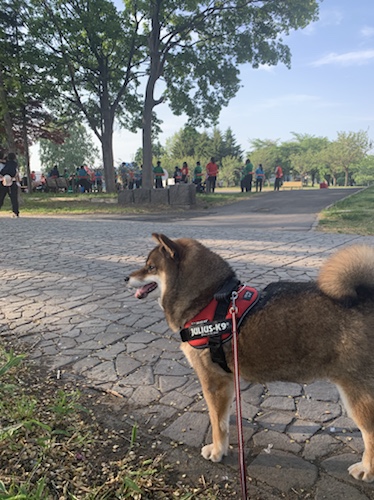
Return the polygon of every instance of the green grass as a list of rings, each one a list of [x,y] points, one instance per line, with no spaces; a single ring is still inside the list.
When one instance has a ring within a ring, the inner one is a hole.
[[[374,235],[374,185],[368,188],[351,196],[344,200],[338,202],[328,209],[321,212],[317,229],[324,232],[365,235]]]
[[[190,500],[194,499],[237,498],[236,491],[230,488],[222,495],[219,486],[205,483],[189,486],[175,481],[173,476],[174,466],[164,463],[162,454],[156,451],[151,455],[152,445],[143,437],[137,442],[137,424],[127,425],[117,415],[118,427],[112,427],[108,416],[108,400],[100,405],[98,392],[93,395],[85,389],[79,390],[78,382],[58,380],[42,368],[28,363],[24,355],[17,355],[0,345],[0,500],[82,500],[167,499]]]
[[[117,194],[112,194],[88,193],[83,194],[63,193],[35,193],[31,194],[22,194],[21,198],[20,209],[21,215],[38,216],[64,215],[107,214],[121,215],[132,214],[140,214],[168,212],[175,212],[179,208],[167,206],[151,207],[145,205],[119,206],[117,203]],[[248,195],[236,191],[230,192],[221,192],[217,191],[213,194],[197,194],[196,210],[207,209],[211,207],[218,206],[234,202]],[[11,204],[7,196],[2,211],[4,212],[11,212]]]

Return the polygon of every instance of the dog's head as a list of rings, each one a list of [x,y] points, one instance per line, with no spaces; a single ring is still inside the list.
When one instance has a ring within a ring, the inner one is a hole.
[[[152,236],[159,244],[149,253],[144,267],[132,273],[126,279],[130,286],[137,287],[135,294],[135,298],[142,299],[151,294],[155,297],[162,297],[166,287],[166,283],[175,273],[176,268],[180,259],[180,246],[162,234],[153,233]]]
[[[149,295],[158,299],[170,327],[175,331],[188,320],[192,318],[212,300],[214,294],[224,282],[235,274],[227,262],[196,240],[188,238],[172,240],[162,234],[151,234],[158,244],[149,254],[144,267],[131,273],[126,279],[131,287],[136,287],[135,297],[142,299]]]

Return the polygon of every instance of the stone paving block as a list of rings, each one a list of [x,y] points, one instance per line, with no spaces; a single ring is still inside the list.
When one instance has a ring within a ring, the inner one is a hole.
[[[151,386],[138,386],[134,391],[129,401],[130,404],[140,407],[147,407],[151,403],[160,399],[161,394],[155,387]]]
[[[254,479],[259,480],[276,488],[285,493],[289,492],[292,488],[294,492],[298,490],[304,490],[313,486],[317,479],[318,475],[318,470],[316,466],[307,462],[301,458],[291,454],[278,450],[273,450],[269,453],[261,452],[248,467],[248,475]]]
[[[297,414],[303,419],[313,420],[321,423],[329,421],[341,415],[341,407],[339,404],[330,402],[324,402],[304,399],[300,399],[297,405]]]
[[[289,426],[287,430],[287,434],[294,440],[298,442],[304,442],[312,437],[316,433],[321,429],[321,425],[315,422],[303,420],[298,419]]]
[[[193,184],[177,184],[173,186],[169,186],[169,199],[170,205],[188,206],[192,206],[196,205],[196,186]]]
[[[159,376],[159,383],[158,383],[160,390],[162,393],[166,393],[171,391],[179,387],[181,387],[187,383],[187,378],[182,376]]]
[[[191,405],[193,401],[193,399],[180,393],[177,391],[173,390],[173,391],[167,394],[160,399],[160,403],[174,407],[178,409],[184,409]]]
[[[151,201],[152,205],[169,205],[169,191],[168,187],[163,189],[155,189],[151,190]]]
[[[253,405],[259,405],[262,400],[262,396],[265,390],[263,386],[259,384],[252,384],[248,389],[244,390],[243,391],[241,396],[242,400]]]
[[[166,428],[166,422],[176,415],[177,409],[170,406],[166,406],[161,404],[151,404],[147,411],[147,426],[150,431],[152,427],[158,427],[162,424]],[[157,434],[159,431],[157,428]]]
[[[188,412],[178,418],[169,426],[164,430],[161,434],[177,442],[182,442],[188,446],[201,447],[204,443],[204,437],[208,428],[209,422],[209,417],[205,414],[193,412]]]
[[[338,402],[339,398],[339,393],[335,385],[325,381],[317,381],[304,387],[304,391],[307,397],[319,401],[327,401]]]
[[[154,377],[152,367],[148,366],[140,368],[134,372],[123,378],[119,380],[120,385],[125,385],[133,387],[136,387],[140,385],[150,385],[154,384]]]
[[[296,407],[295,404],[294,399],[292,398],[281,396],[270,396],[266,398],[265,398],[261,405],[262,408],[266,409],[283,410],[294,411]]]
[[[319,458],[323,457],[339,449],[342,445],[338,440],[327,434],[319,434],[312,437],[305,445],[303,453],[303,457],[307,460],[315,460]]]
[[[279,432],[284,432],[286,428],[294,419],[294,413],[276,412],[272,411],[268,411],[261,415],[256,418],[256,422],[265,428]]]
[[[351,476],[349,474],[347,470],[351,465],[361,461],[361,455],[353,453],[348,453],[344,454],[338,455],[325,459],[321,464],[324,470],[330,475],[340,480],[347,481],[356,485],[358,484],[356,480]]]
[[[273,382],[266,384],[267,390],[268,388],[269,395],[276,396],[297,396],[301,395],[302,391],[302,387],[300,384],[284,382]]]
[[[253,437],[253,445],[256,447],[261,447],[265,449],[272,449],[272,448],[294,453],[298,453],[301,449],[300,445],[292,440],[285,434],[269,430],[270,431],[263,431],[256,433]]]
[[[130,205],[134,203],[134,191],[132,190],[123,190],[118,193],[118,204],[121,205],[125,206],[126,205]]]
[[[121,352],[116,358],[115,364],[116,370],[118,377],[122,378],[125,377],[138,368],[141,364],[140,362],[135,359],[134,359],[125,353]]]
[[[315,498],[314,500],[366,500],[370,498],[362,493],[356,488],[348,484],[342,483],[331,477],[326,476],[317,482]]]
[[[151,200],[151,190],[149,189],[135,189],[137,190],[133,190],[134,199],[134,203],[137,204],[149,204]]]
[[[155,364],[154,369],[154,375],[175,375],[179,376],[191,374],[192,373],[192,369],[188,367],[184,367],[180,362],[176,361],[170,362],[169,360],[161,359]]]
[[[117,373],[116,373],[113,361],[104,361],[90,369],[88,369],[86,373],[89,378],[94,380],[98,382],[113,382],[117,380]]]

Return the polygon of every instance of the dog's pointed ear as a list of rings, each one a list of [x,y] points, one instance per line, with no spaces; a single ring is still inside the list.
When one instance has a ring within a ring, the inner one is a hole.
[[[173,241],[163,234],[153,233],[152,232],[152,237],[166,250],[173,259],[177,259],[179,255],[178,249],[178,245]]]

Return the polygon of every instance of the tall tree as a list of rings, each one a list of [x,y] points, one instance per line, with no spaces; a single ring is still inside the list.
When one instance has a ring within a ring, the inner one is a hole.
[[[44,169],[51,169],[56,164],[61,167],[68,169],[69,173],[73,174],[76,168],[83,164],[93,165],[99,154],[99,150],[94,144],[92,138],[83,125],[76,122],[70,125],[68,135],[63,144],[57,144],[49,140],[43,139],[40,142],[40,157],[41,163]]]
[[[321,153],[321,156],[334,172],[340,171],[344,172],[345,180],[345,186],[348,186],[350,172],[362,161],[373,146],[373,142],[369,137],[367,131],[361,131],[357,132],[338,132],[337,139],[329,144],[327,148]]]
[[[72,110],[81,114],[101,143],[104,171],[108,192],[115,192],[115,177],[113,161],[113,135],[114,121],[116,116],[121,124],[130,128],[137,123],[137,114],[140,110],[139,98],[137,94],[138,74],[135,70],[141,62],[143,57],[141,48],[146,38],[138,35],[142,18],[137,15],[136,4],[120,13],[110,0],[34,0],[38,15],[38,21],[35,25],[35,31],[44,47],[50,53],[51,67],[50,77],[60,90],[60,96]]]
[[[51,95],[52,89],[43,73],[47,64],[44,54],[37,47],[28,27],[29,22],[32,18],[32,10],[28,2],[24,0],[17,0],[10,2],[3,0],[0,15],[0,112],[3,118],[3,127],[8,144],[8,151],[20,152],[24,157],[28,182],[30,183],[30,169],[29,146],[39,138],[44,137],[62,143],[64,136],[64,130],[53,115],[46,108],[44,103]],[[0,123],[0,135],[2,128]]]
[[[143,16],[147,23],[145,32],[148,37],[148,54],[149,60],[143,112],[143,185],[147,188],[152,187],[152,139],[151,134],[153,109],[158,105],[168,100],[173,111],[177,114],[186,113],[190,118],[192,125],[210,125],[215,123],[221,110],[236,93],[239,87],[239,65],[247,62],[257,67],[261,64],[273,65],[282,62],[289,66],[290,62],[290,51],[280,37],[282,33],[286,34],[292,29],[302,28],[316,18],[318,10],[318,0],[290,0],[284,3],[277,0],[242,0],[219,2],[212,0],[154,0],[150,2],[135,0],[127,0],[126,5]],[[167,88],[159,97],[155,97],[156,85],[160,78],[164,79]]]

